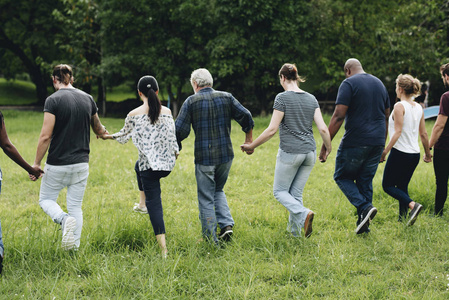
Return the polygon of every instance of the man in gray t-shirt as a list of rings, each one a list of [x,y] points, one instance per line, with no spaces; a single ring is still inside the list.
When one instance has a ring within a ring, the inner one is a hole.
[[[38,144],[34,166],[40,167],[42,160],[48,149],[48,155],[41,184],[39,203],[43,210],[52,218],[54,222],[62,226],[62,249],[69,250],[79,247],[83,220],[82,210],[81,208],[89,171],[89,156],[90,126],[97,135],[103,135],[108,133],[100,121],[97,112],[97,106],[90,95],[71,86],[73,79],[71,67],[67,65],[57,65],[53,71],[53,84],[56,92],[47,98],[44,107],[44,120]],[[67,186],[67,204],[68,214],[63,211],[56,201],[61,190]]]

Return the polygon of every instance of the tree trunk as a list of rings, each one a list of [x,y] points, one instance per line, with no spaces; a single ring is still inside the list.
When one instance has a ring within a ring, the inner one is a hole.
[[[98,77],[97,83],[98,89],[97,103],[98,103],[100,114],[103,117],[105,117],[107,112],[106,109],[106,95],[103,78],[102,77]]]

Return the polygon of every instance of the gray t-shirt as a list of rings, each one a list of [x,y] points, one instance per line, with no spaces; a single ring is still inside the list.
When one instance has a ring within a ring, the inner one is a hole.
[[[273,108],[280,111],[284,112],[284,117],[281,122],[279,131],[280,139],[280,147],[283,151],[288,153],[305,154],[316,150],[316,144],[314,139],[312,126],[314,118],[315,111],[319,106],[317,100],[312,94],[305,92],[301,92],[285,91],[277,95],[275,99]]]
[[[91,117],[97,113],[97,107],[92,96],[78,89],[63,88],[58,90],[46,99],[44,107],[44,112],[52,113],[55,117],[55,123],[47,158],[47,163],[51,165],[68,165],[89,162],[89,155],[90,129]]]

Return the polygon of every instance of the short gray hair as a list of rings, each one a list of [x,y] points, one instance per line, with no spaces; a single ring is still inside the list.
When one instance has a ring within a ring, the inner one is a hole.
[[[199,68],[201,69],[197,69],[192,72],[190,80],[190,81],[192,85],[194,81],[198,86],[199,87],[204,87],[208,86],[212,87],[213,85],[213,80],[212,76],[208,70],[204,68]]]

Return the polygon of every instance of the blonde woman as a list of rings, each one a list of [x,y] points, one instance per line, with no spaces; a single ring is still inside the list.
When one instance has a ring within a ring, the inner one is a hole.
[[[399,221],[405,220],[410,209],[407,225],[413,225],[422,209],[422,205],[412,200],[408,193],[408,186],[414,171],[419,163],[420,155],[420,150],[418,140],[419,134],[425,152],[424,161],[431,162],[431,155],[429,145],[428,136],[426,130],[422,106],[415,102],[413,97],[419,94],[421,86],[420,81],[407,74],[400,74],[396,80],[396,92],[397,98],[401,100],[395,104],[393,112],[390,116],[389,123],[389,128],[390,140],[381,157],[381,162],[385,161],[386,155],[391,151],[385,167],[382,185],[385,192],[399,201]]]

